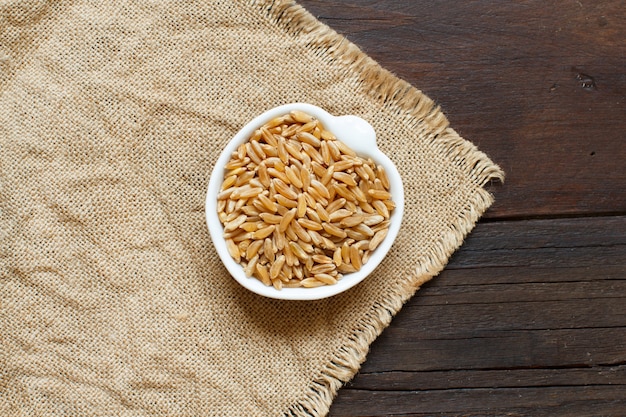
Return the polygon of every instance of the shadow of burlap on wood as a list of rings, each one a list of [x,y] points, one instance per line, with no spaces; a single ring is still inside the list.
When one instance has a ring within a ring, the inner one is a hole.
[[[354,46],[292,2],[231,1],[113,1],[109,2],[25,0],[0,5],[0,415],[226,416],[325,415],[338,388],[356,373],[371,343],[420,285],[439,273],[493,199],[482,187],[493,178],[502,178],[502,171],[472,145],[458,136],[429,98],[383,69]],[[406,187],[406,213],[401,233],[384,263],[364,282],[338,297],[312,302],[287,302],[261,298],[241,288],[228,274],[214,251],[204,220],[204,201],[209,175],[222,147],[243,124],[270,107],[296,101],[313,103],[335,114],[357,114],[375,126],[380,146],[398,166]]]

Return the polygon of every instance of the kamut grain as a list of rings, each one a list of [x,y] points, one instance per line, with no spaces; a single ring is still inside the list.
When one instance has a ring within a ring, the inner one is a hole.
[[[328,274],[321,273],[319,274],[314,275],[314,278],[318,281],[322,282],[323,284],[330,285],[336,284],[337,280],[332,276]]]
[[[329,214],[329,219],[332,223],[333,222],[339,221],[354,214],[354,212],[350,210],[346,209],[339,209]]]
[[[256,240],[250,244],[247,249],[246,253],[246,257],[247,259],[251,259],[255,257],[259,252],[265,241],[261,240]]]
[[[259,229],[253,233],[253,238],[256,239],[263,239],[268,236],[274,231],[275,227],[275,225],[272,225]]]
[[[325,283],[315,278],[306,278],[301,281],[301,286],[307,288],[312,288],[321,286],[326,285]]]
[[[347,236],[346,231],[335,225],[333,223],[323,222],[322,225],[323,228],[329,235],[337,237],[341,239],[345,238]]]
[[[296,215],[296,209],[292,208],[283,218],[279,226],[279,232],[285,232],[287,228]]]
[[[286,175],[289,180],[289,182],[298,188],[302,188],[303,184],[299,174],[299,170],[298,170],[294,167],[286,167],[285,172]]]
[[[316,148],[320,148],[321,144],[320,140],[318,139],[312,134],[307,131],[301,131],[296,135],[298,139],[299,139],[304,143],[308,144]]]
[[[341,152],[339,148],[336,144],[338,142],[334,141],[327,141],[329,151],[331,155],[332,160],[337,161],[341,160]]]
[[[343,260],[341,250],[341,248],[337,248],[333,253],[333,260],[334,264],[338,267],[342,264]]]
[[[305,194],[299,194],[297,198],[297,217],[300,218],[304,217],[306,213],[307,207],[307,200]]]
[[[301,226],[309,230],[318,231],[322,229],[323,227],[321,223],[311,220],[307,218],[301,218],[296,221],[301,225]]]
[[[369,244],[369,250],[375,250],[382,241],[386,236],[388,231],[388,229],[383,229],[379,231],[378,231],[371,240]]]
[[[291,209],[292,208],[296,208],[297,206],[297,201],[289,199],[279,194],[275,194],[277,195],[274,195],[274,198],[279,205],[280,208],[280,206]]]
[[[238,147],[225,167],[225,176],[218,195],[218,216],[224,227],[224,236],[229,254],[244,268],[245,274],[279,290],[285,287],[313,287],[335,284],[344,274],[358,271],[387,236],[390,220],[395,204],[391,198],[389,178],[383,167],[361,157],[322,126],[317,119],[301,111],[295,111],[272,119],[253,133],[247,142]]]

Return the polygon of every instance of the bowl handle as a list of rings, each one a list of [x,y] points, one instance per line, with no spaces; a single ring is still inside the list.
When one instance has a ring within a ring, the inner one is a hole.
[[[377,148],[376,139],[376,134],[374,128],[366,121],[358,116],[350,115],[334,117],[329,125],[325,126],[329,131],[333,133],[336,137],[358,153],[363,154],[371,154],[372,151]]]

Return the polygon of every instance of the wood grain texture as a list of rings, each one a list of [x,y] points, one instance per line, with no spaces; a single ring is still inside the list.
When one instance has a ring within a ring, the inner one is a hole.
[[[355,43],[383,66],[423,91],[441,106],[455,129],[464,137],[476,144],[501,166],[507,174],[506,187],[496,187],[497,201],[485,217],[491,218],[589,214],[622,212],[626,207],[626,100],[626,5],[623,1],[532,1],[510,2],[476,1],[467,2],[447,1],[354,0],[340,1],[305,0],[300,3],[323,21]]]
[[[440,105],[455,130],[474,143],[506,171],[506,183],[489,185],[497,200],[440,275],[426,285],[409,301],[373,345],[366,361],[354,379],[339,391],[329,416],[410,416],[443,415],[621,416],[626,414],[626,1],[566,1],[538,2],[354,0],[301,0],[301,4],[321,20],[352,41],[384,67],[419,88]]]
[[[431,415],[441,413],[449,415],[623,415],[626,410],[626,255],[626,216],[589,218],[489,222],[479,224],[439,277],[425,285],[404,307],[374,344],[359,374],[341,390],[331,410],[331,416]]]

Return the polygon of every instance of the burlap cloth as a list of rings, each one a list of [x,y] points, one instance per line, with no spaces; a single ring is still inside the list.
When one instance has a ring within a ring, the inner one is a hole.
[[[503,177],[500,169],[470,143],[460,138],[430,99],[380,67],[357,48],[290,1],[71,1],[15,0],[0,4],[0,416],[323,416],[340,386],[356,373],[370,345],[422,283],[439,273],[493,199],[483,187],[490,179]],[[406,210],[402,230],[386,261],[365,281],[342,295],[314,302],[290,302],[261,298],[240,287],[227,273],[217,257],[205,224],[204,201],[210,172],[222,147],[243,124],[270,107],[294,101],[312,102],[334,114],[357,114],[375,126],[381,148],[397,163],[406,188]]]

